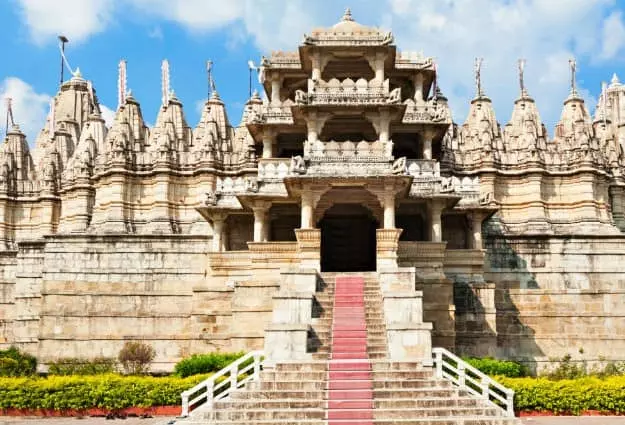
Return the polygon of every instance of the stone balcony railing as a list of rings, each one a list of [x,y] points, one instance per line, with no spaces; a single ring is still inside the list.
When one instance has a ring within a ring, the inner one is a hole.
[[[260,110],[251,112],[246,124],[263,124],[278,125],[282,124],[286,125],[290,125],[294,124],[293,115],[291,109],[292,101],[288,101],[279,106],[263,106]]]
[[[299,52],[288,52],[280,51],[276,52],[273,52],[267,62],[262,64],[271,68],[290,69],[301,69],[301,64],[299,54]]]
[[[425,57],[422,53],[418,52],[400,52],[396,55],[395,64],[395,69],[415,69],[419,70],[428,69],[433,69],[433,58],[429,57]]]
[[[266,159],[260,159],[258,162],[258,181],[281,180],[288,176],[292,173],[292,159],[284,158],[270,158]]]
[[[445,103],[432,100],[419,104],[416,103],[411,99],[404,102],[407,106],[401,123],[408,124],[431,123],[451,124],[452,120],[449,108]]]
[[[372,105],[397,104],[401,101],[401,93],[399,87],[391,91],[389,87],[389,80],[380,81],[375,79],[370,81],[361,78],[355,81],[349,78],[342,81],[336,79],[332,79],[328,82],[321,80],[316,81],[308,79],[308,92],[300,90],[296,91],[295,102],[300,105],[329,105],[333,106],[342,105],[359,104]]]
[[[330,141],[326,142],[318,141],[311,143],[307,141],[304,144],[304,158],[315,162],[320,161],[345,162],[371,162],[382,161],[387,162],[392,159],[392,142],[387,142],[375,141],[371,142],[365,141],[356,142],[348,141],[342,142]]]
[[[434,179],[432,178],[440,179],[440,163],[435,160],[407,160],[406,165],[407,174],[412,176],[418,179]]]

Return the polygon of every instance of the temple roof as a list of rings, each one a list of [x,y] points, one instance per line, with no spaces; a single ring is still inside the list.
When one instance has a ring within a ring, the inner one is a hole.
[[[312,31],[311,35],[304,35],[304,45],[345,46],[353,46],[357,47],[364,46],[379,46],[393,44],[393,35],[389,32],[383,32],[378,28],[365,26],[356,22],[352,17],[350,9],[348,8],[339,22],[330,28],[317,28]]]

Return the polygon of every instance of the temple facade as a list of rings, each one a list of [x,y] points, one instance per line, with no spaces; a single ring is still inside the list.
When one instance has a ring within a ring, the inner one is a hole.
[[[265,96],[255,93],[246,103],[239,126],[232,126],[214,84],[196,127],[187,124],[182,104],[169,87],[169,63],[163,62],[163,99],[153,128],[146,127],[139,103],[126,88],[126,63],[120,62],[119,105],[112,126],[106,127],[92,83],[76,72],[54,97],[48,118],[32,149],[17,124],[8,131],[0,156],[0,348],[15,345],[38,356],[43,363],[61,357],[115,356],[126,340],[143,340],[157,350],[156,369],[168,370],[183,356],[206,351],[274,350],[277,359],[304,358],[313,351],[315,290],[325,275],[350,272],[375,273],[384,292],[390,357],[402,358],[413,351],[429,353],[430,342],[460,354],[494,356],[524,361],[539,369],[568,353],[576,360],[624,360],[625,346],[625,155],[625,88],[616,77],[604,88],[593,118],[576,90],[574,62],[570,95],[565,99],[561,117],[550,139],[523,78],[523,62],[519,63],[520,89],[509,122],[502,127],[481,84],[479,60],[476,64],[476,92],[464,124],[456,124],[438,82],[434,59],[397,50],[392,34],[361,25],[348,13],[333,27],[313,30],[293,52],[275,52],[262,59],[259,74]],[[392,311],[410,313],[391,320]]]

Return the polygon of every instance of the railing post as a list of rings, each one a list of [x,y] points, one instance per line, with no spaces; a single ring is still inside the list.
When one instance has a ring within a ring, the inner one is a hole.
[[[207,381],[206,392],[206,399],[207,397],[206,404],[208,409],[212,409],[213,405],[214,397],[214,392],[215,380],[211,379]]]
[[[459,385],[461,388],[465,387],[465,383],[466,375],[465,366],[463,362],[458,362],[457,366],[458,372],[458,377]]]
[[[506,412],[509,417],[514,417],[515,413],[514,412],[514,392],[510,391],[506,393],[507,406],[506,404]]]
[[[435,353],[436,372],[436,376],[439,380],[443,378],[443,359],[442,352],[438,350]]]
[[[490,379],[485,376],[481,378],[481,385],[482,393],[483,391],[482,397],[487,400],[490,400],[490,384],[489,380]]]
[[[234,363],[231,370],[230,381],[230,386],[229,391],[231,392],[235,390],[237,388],[238,384],[238,364]]]
[[[181,416],[186,418],[189,414],[189,394],[185,391],[183,392],[182,393],[182,407]]]
[[[260,358],[261,358],[260,354],[256,353],[255,355],[254,353],[254,367],[253,380],[255,381],[259,379],[260,377]]]

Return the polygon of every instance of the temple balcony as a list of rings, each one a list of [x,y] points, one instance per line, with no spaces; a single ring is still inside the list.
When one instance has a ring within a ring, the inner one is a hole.
[[[416,103],[411,99],[405,102],[406,108],[402,120],[402,124],[439,124],[450,125],[452,122],[451,113],[446,103],[437,101],[433,99],[423,103]]]
[[[422,53],[418,52],[397,52],[395,59],[395,69],[402,70],[420,70],[435,71],[433,58],[429,57],[425,57]]]
[[[279,106],[263,106],[263,108],[250,114],[246,124],[249,126],[263,125],[294,125],[294,120],[291,108],[291,102],[289,101]]]
[[[312,142],[304,141],[304,158],[314,161],[353,162],[374,162],[379,161],[384,162],[388,162],[392,160],[392,149],[393,145],[391,141],[386,142],[376,141],[363,141],[357,142],[348,141],[342,142],[331,141],[325,142],[320,141]]]
[[[399,87],[390,91],[389,80],[380,81],[375,79],[368,81],[362,78],[355,81],[348,78],[342,81],[336,79],[332,79],[328,81],[308,79],[308,91],[296,90],[295,103],[301,106],[330,106],[371,105],[376,106],[394,104],[400,104],[401,100],[401,93]]]

